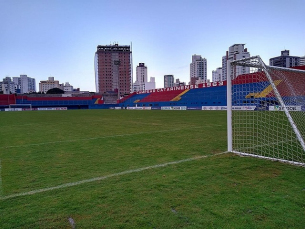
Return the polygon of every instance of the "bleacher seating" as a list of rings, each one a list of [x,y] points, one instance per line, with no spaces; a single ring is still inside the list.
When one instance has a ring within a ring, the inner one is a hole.
[[[125,106],[133,106],[144,98],[150,94],[148,93],[144,93],[140,94],[133,94],[133,96],[127,98],[122,104]]]
[[[218,87],[200,88],[189,90],[190,89],[182,90],[178,90],[158,92],[154,92],[142,94],[136,94],[130,97],[121,104],[121,106],[146,106],[150,107],[173,106],[184,106],[195,107],[199,108],[202,106],[226,106],[226,86],[216,86]]]
[[[302,77],[296,73],[292,72],[284,72],[286,73],[282,73],[281,77],[277,77],[276,73],[273,74],[271,73],[272,78],[275,78],[281,81],[278,85],[277,88],[279,92],[282,97],[289,96],[305,96],[305,75]],[[274,97],[274,92],[272,91],[266,96],[269,97]]]
[[[15,94],[0,94],[0,105],[3,106],[8,106],[10,104],[16,104],[16,98]]]
[[[150,93],[149,95],[139,101],[142,103],[149,102],[163,102],[170,101],[176,97],[177,96],[185,90],[174,90],[172,91],[154,92]]]
[[[190,106],[225,106],[226,104],[226,86],[217,86],[219,87],[200,88],[189,90],[188,92],[181,96],[181,98],[179,101],[180,104],[186,104]]]
[[[122,103],[126,101],[128,99],[134,96],[135,94],[136,96],[136,92],[134,92],[130,94],[129,95],[122,98],[118,100],[117,99],[117,103]]]

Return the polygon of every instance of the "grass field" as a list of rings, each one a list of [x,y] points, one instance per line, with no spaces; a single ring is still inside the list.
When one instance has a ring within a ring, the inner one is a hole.
[[[290,161],[297,163],[303,163],[305,166],[305,153],[285,113],[284,112],[256,111],[233,111],[233,149],[237,151],[267,157],[280,159]],[[292,111],[290,113],[301,135],[305,140],[305,124],[304,120],[305,116],[305,112],[298,112]]]
[[[140,111],[118,110],[69,110],[58,111],[0,112],[0,228],[71,228],[72,220],[78,228],[305,228],[305,168],[254,158],[236,156],[226,152],[226,113],[221,111]]]

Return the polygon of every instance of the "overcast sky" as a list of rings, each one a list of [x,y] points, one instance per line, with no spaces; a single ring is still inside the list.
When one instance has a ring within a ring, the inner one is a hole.
[[[94,56],[97,45],[108,45],[116,42],[120,45],[132,45],[133,57],[134,81],[136,67],[140,62],[144,62],[148,68],[148,77],[155,77],[157,88],[163,87],[163,76],[170,74],[184,82],[189,82],[189,67],[192,55],[197,54],[207,59],[208,76],[211,80],[212,71],[221,66],[221,59],[232,44],[244,43],[251,55],[260,55],[265,63],[269,64],[269,58],[279,56],[282,50],[289,49],[292,56],[305,56],[305,0],[196,0],[75,0],[0,0],[0,81],[7,76],[13,77],[25,74],[36,79],[37,89],[40,80],[45,80],[51,76],[63,83],[67,82],[82,90],[95,91],[94,62]]]

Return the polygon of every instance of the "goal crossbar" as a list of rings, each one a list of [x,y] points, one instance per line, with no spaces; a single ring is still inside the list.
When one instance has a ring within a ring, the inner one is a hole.
[[[32,110],[32,104],[9,104],[9,109],[23,109]]]
[[[260,56],[252,56],[254,57],[245,58],[237,60],[231,61],[230,60],[231,65],[236,65],[248,67],[251,67],[265,69],[266,67],[269,69],[274,69],[291,72],[298,72],[303,73],[304,71],[304,70],[289,68],[280,67],[276,66],[266,66],[262,60],[261,60]],[[260,61],[256,63],[249,62],[250,60],[254,60],[255,59],[259,59]]]

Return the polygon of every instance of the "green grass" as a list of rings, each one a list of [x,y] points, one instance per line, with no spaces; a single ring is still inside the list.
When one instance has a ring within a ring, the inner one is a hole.
[[[256,111],[233,111],[233,149],[240,152],[245,152],[251,154],[297,162],[305,164],[305,152],[296,135],[284,112]],[[296,111],[290,113],[297,127],[304,140],[305,138],[304,131],[305,127],[304,116],[304,112],[294,112]]]
[[[1,165],[0,228],[71,228],[68,218],[72,216],[78,228],[303,228],[305,224],[305,185],[305,168],[253,158],[241,157],[231,154],[217,154],[226,151],[226,113],[219,111],[138,111],[116,110],[80,110],[72,111],[0,112],[0,155]],[[111,175],[118,174],[105,179],[28,195],[12,197],[14,195],[74,182]],[[202,156],[208,157],[121,175],[116,173]]]

